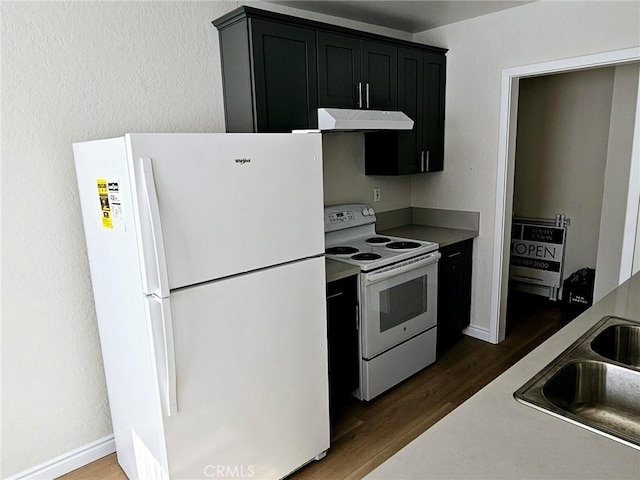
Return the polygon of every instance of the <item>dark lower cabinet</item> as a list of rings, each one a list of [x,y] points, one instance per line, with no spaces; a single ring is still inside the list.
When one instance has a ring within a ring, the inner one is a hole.
[[[332,418],[342,410],[351,397],[351,392],[359,388],[359,353],[357,285],[357,276],[353,276],[332,282],[327,285],[327,310],[330,407]]]
[[[437,342],[437,358],[441,357],[452,345],[462,337],[462,330],[470,324],[471,295],[472,255],[473,244],[471,239],[455,244],[439,248],[442,256],[439,262],[438,287],[438,319]]]
[[[446,57],[410,48],[398,48],[398,108],[414,120],[414,130],[403,132],[373,132],[365,134],[365,169],[367,175],[401,175],[442,171],[444,164],[444,132]]]

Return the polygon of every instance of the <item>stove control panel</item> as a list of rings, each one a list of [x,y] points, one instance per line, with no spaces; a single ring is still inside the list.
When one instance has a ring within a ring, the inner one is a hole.
[[[325,232],[335,231],[355,227],[362,225],[373,224],[376,220],[375,212],[372,207],[366,204],[344,204],[325,207],[324,213],[325,215]]]
[[[363,207],[361,211],[362,215],[366,217],[369,216],[375,215],[375,210],[374,212],[373,208],[365,206],[366,207]]]
[[[330,223],[344,222],[355,221],[355,216],[352,211],[346,210],[348,211],[333,212],[327,215]]]

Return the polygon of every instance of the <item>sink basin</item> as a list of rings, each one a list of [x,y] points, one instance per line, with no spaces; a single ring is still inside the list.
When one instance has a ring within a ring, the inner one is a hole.
[[[617,317],[605,317],[513,394],[520,402],[633,447],[640,449],[640,323]]]
[[[608,327],[595,337],[591,344],[592,350],[598,354],[608,359],[627,365],[636,367],[640,367],[640,326],[624,325],[616,325]]]
[[[547,400],[560,409],[586,422],[591,426],[614,432],[622,432],[633,438],[640,438],[640,373],[614,365],[596,361],[576,361],[566,365],[544,384],[542,391]]]

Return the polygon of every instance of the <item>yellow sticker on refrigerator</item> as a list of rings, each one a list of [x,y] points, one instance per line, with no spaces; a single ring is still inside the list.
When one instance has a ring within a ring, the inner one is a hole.
[[[113,229],[113,222],[111,210],[109,202],[109,195],[107,181],[106,179],[98,179],[97,182],[98,193],[100,201],[102,217],[102,224],[104,228]]]

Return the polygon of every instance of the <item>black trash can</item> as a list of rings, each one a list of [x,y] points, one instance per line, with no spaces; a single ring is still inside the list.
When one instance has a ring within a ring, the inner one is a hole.
[[[585,309],[591,306],[593,302],[593,296],[595,273],[595,269],[586,267],[579,270],[574,273],[564,281],[563,288],[563,298],[568,305],[575,307],[580,307]]]

